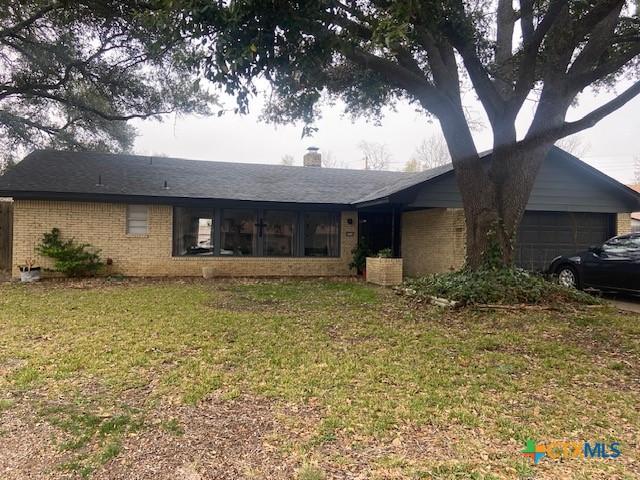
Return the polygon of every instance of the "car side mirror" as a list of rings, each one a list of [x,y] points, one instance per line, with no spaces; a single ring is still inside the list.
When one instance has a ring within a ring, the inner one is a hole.
[[[593,245],[588,248],[589,252],[599,255],[603,252],[603,250],[602,246],[598,245]]]

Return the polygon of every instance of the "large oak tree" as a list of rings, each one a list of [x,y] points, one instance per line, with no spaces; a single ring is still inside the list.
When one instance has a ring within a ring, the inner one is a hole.
[[[417,105],[440,122],[452,159],[464,206],[467,229],[467,264],[474,268],[480,266],[490,246],[495,246],[504,264],[510,264],[516,232],[540,165],[555,141],[590,127],[640,93],[638,62],[640,51],[640,23],[634,3],[621,0],[572,0],[416,1],[315,0],[299,1],[244,0],[219,2],[201,0],[167,1],[168,11],[182,8],[183,31],[198,37],[208,52],[205,60],[206,76],[238,97],[240,111],[245,111],[250,97],[256,93],[255,79],[268,79],[273,89],[265,116],[278,123],[301,120],[310,125],[317,114],[318,102],[325,96],[342,98],[353,114],[380,115],[382,107],[402,98]],[[493,154],[488,164],[479,157],[465,114],[460,92],[470,83],[488,116],[493,135]],[[628,89],[577,121],[566,121],[567,110],[586,87],[612,85],[625,72],[633,81]],[[518,138],[514,121],[526,100],[535,100],[538,106],[527,132]]]
[[[28,148],[53,147],[73,149],[127,150],[131,145],[135,133],[126,121],[136,118],[145,118],[171,112],[192,113],[206,113],[213,98],[200,88],[193,62],[197,54],[194,44],[176,28],[179,17],[171,15],[148,2],[109,0],[2,0],[0,4],[0,145],[0,172],[3,160],[11,160]]]

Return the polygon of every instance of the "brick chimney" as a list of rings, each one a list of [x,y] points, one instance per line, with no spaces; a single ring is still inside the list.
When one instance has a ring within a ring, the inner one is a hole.
[[[308,167],[322,167],[321,155],[319,152],[319,148],[311,146],[307,148],[307,152],[303,155],[303,166]]]

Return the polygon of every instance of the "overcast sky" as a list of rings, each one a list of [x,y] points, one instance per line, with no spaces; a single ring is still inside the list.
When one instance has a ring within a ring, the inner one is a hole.
[[[221,117],[215,116],[205,118],[169,116],[163,123],[152,121],[139,121],[134,124],[140,133],[135,145],[135,153],[150,155],[160,155],[207,160],[278,164],[283,155],[292,155],[299,165],[306,148],[310,145],[318,146],[324,153],[330,152],[337,161],[350,168],[364,168],[358,144],[362,141],[385,143],[392,156],[391,170],[401,170],[421,140],[439,132],[439,123],[429,121],[424,114],[407,104],[399,104],[396,111],[388,111],[379,126],[360,119],[354,121],[344,114],[340,104],[323,108],[323,118],[317,122],[318,132],[312,137],[301,138],[302,125],[276,126],[259,121],[261,104],[258,98],[253,104],[252,113],[244,116],[228,113]],[[640,98],[636,98],[592,128],[578,135],[583,160],[624,183],[632,182],[634,175],[634,157],[640,155]],[[473,134],[480,150],[491,148],[492,136],[481,107],[472,92],[466,95],[465,102],[471,115],[483,125]],[[569,120],[578,118],[610,98],[613,94],[604,92],[596,93],[588,91],[581,96],[578,104],[570,111]],[[535,110],[535,102],[528,101],[519,117],[519,131],[523,132]],[[234,100],[223,96],[222,101],[227,106],[233,106]],[[626,84],[619,84],[618,91],[622,90]]]

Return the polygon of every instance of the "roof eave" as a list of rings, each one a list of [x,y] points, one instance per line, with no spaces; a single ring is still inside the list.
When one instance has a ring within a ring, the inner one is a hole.
[[[599,179],[604,181],[616,189],[628,198],[636,203],[637,208],[640,209],[640,192],[635,191],[635,190],[611,177],[600,170],[590,165],[586,162],[566,151],[558,147],[553,147],[563,155],[565,159],[571,162],[575,165]]]
[[[162,204],[169,205],[204,204],[215,202],[231,204],[255,204],[268,205],[317,207],[336,209],[354,209],[353,205],[346,203],[308,202],[282,201],[239,199],[204,197],[162,196],[119,194],[107,193],[103,194],[76,192],[53,192],[31,191],[0,190],[0,197],[10,197],[16,200],[50,200],[73,201],[90,201],[108,203]]]
[[[354,202],[352,205],[358,209],[382,205],[386,205],[390,203],[389,198],[390,197],[381,197],[381,198],[373,200],[362,202]]]

